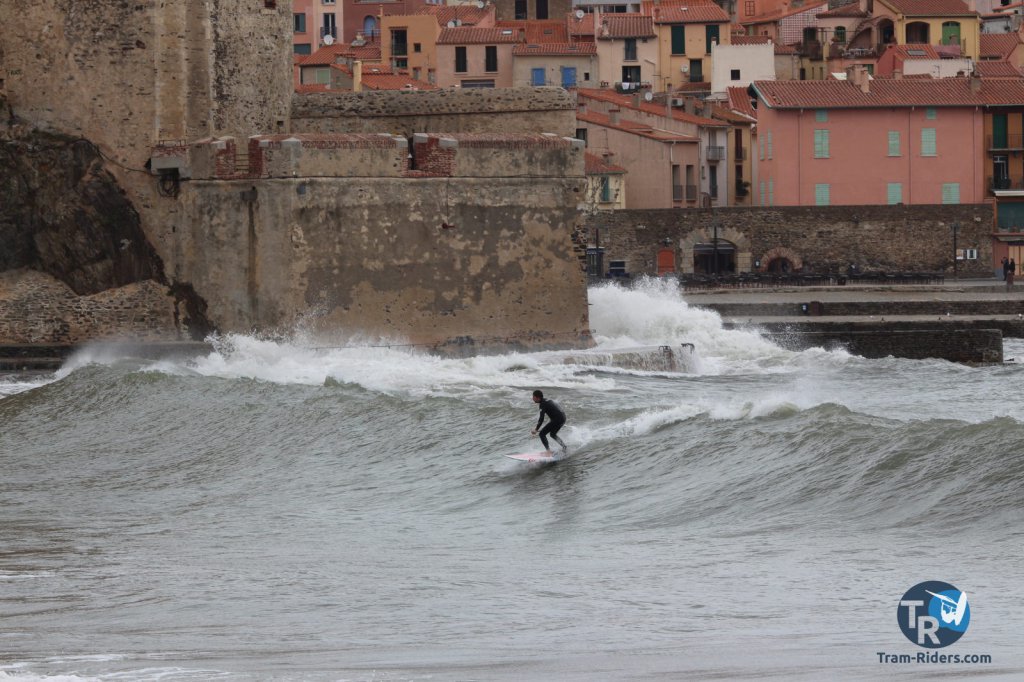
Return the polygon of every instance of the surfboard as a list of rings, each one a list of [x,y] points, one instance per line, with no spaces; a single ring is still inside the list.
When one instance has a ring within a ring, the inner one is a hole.
[[[557,452],[549,455],[547,452],[538,452],[508,455],[504,456],[519,461],[530,463],[552,463],[560,461],[566,457],[566,453],[561,453]]]

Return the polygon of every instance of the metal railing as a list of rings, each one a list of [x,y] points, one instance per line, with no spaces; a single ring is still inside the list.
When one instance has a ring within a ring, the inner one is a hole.
[[[726,159],[726,148],[723,146],[708,146],[706,149],[706,157],[708,161],[720,161]]]
[[[696,201],[698,196],[697,186],[692,184],[686,184],[685,187],[685,195],[686,201]]]
[[[1024,180],[1020,179],[1003,178],[997,177],[988,177],[986,184],[990,191],[1012,190],[1019,191],[1024,190]]]
[[[673,184],[673,202],[679,202],[683,201],[684,193],[684,186],[677,184]]]

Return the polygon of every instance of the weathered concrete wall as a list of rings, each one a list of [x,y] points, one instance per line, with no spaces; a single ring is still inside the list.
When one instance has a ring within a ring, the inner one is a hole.
[[[694,245],[713,242],[717,222],[717,237],[736,246],[737,273],[755,271],[759,260],[763,269],[775,257],[786,257],[798,268],[813,272],[845,272],[852,262],[862,271],[920,271],[953,272],[952,223],[959,223],[957,247],[978,249],[978,260],[960,261],[959,270],[965,276],[992,276],[991,236],[993,215],[990,203],[928,206],[740,207],[709,210],[627,210],[597,213],[585,217],[590,241],[605,248],[605,260],[626,260],[626,270],[633,274],[657,274],[657,253],[668,243],[675,252],[676,272],[694,272]]]
[[[572,136],[575,132],[575,101],[573,95],[560,88],[445,89],[430,91],[410,91],[336,92],[294,95],[292,107],[292,131],[299,133],[342,133],[387,132],[408,137],[416,133],[550,133],[560,136]]]
[[[302,318],[305,327],[336,340],[354,336],[384,337],[428,344],[468,339],[522,347],[570,347],[589,340],[584,277],[573,255],[570,237],[580,179],[478,179],[417,178],[301,179],[184,183],[181,196],[183,211],[176,216],[183,269],[177,276],[191,282],[219,315],[221,330],[288,328]]]

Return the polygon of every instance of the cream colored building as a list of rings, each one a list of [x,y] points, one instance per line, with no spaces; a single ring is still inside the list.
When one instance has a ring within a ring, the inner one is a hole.
[[[595,17],[595,39],[599,65],[599,79],[601,87],[615,87],[619,83],[650,83],[653,90],[664,91],[667,79],[658,67],[658,45],[652,17],[639,14],[600,14]]]

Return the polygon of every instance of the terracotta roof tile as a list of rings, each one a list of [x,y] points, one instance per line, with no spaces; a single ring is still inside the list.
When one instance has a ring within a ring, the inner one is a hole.
[[[352,46],[341,43],[322,47],[310,55],[305,56],[297,64],[301,66],[327,66],[337,63],[341,60],[347,59],[380,60],[381,53],[379,44],[359,46]]]
[[[519,21],[500,21],[495,24],[496,28],[516,30],[516,36],[525,35],[526,42],[531,44],[546,43],[569,43],[567,25],[562,21],[536,20],[523,20]]]
[[[768,44],[772,43],[772,38],[769,36],[758,36],[736,35],[731,37],[731,45],[747,45]]]
[[[934,46],[927,44],[916,44],[894,45],[889,44],[886,48],[886,52],[891,52],[894,58],[904,60],[926,59],[930,60],[939,59],[940,57]]]
[[[605,89],[597,89],[581,88],[576,91],[579,101],[589,98],[615,104],[622,108],[640,111],[664,117],[666,113],[665,105],[645,102],[636,103],[632,95],[618,93],[614,91]],[[675,107],[671,109],[673,119],[704,126],[721,127],[727,125],[722,122],[709,118],[688,113],[684,110]]]
[[[414,13],[421,15],[435,15],[439,26],[444,27],[450,22],[459,21],[462,26],[474,26],[494,15],[494,9],[491,5],[480,9],[474,5],[428,5]]]
[[[719,6],[711,2],[683,2],[676,4],[662,3],[658,5],[651,5],[650,13],[656,24],[705,23],[730,23],[730,16]]]
[[[1022,78],[1022,73],[1015,66],[1007,61],[979,61],[975,63],[975,70],[982,78]]]
[[[295,86],[295,92],[302,94],[307,94],[317,92],[326,92],[330,91],[328,84],[300,84]]]
[[[655,36],[653,17],[635,13],[622,13],[620,14],[605,14],[601,16],[601,21],[596,34],[599,39],[648,38]]]
[[[980,36],[980,56],[982,59],[994,57],[1000,59],[1007,59],[1015,48],[1021,44],[1021,37],[1019,33],[990,34],[982,33]]]
[[[667,142],[690,142],[695,143],[699,142],[699,138],[672,132],[656,129],[649,126],[620,118],[619,123],[613,123],[608,115],[595,112],[577,112],[577,120],[619,130],[658,141]]]
[[[503,44],[519,42],[518,34],[516,30],[508,28],[487,28],[467,27],[443,28],[436,44],[464,45],[473,44]]]
[[[977,16],[976,12],[969,9],[966,3],[961,0],[879,0],[884,4],[889,6],[905,16]]]
[[[572,43],[546,43],[540,44],[518,43],[513,48],[513,56],[588,56],[597,54],[596,44],[592,42],[581,42]]]
[[[731,109],[748,117],[756,120],[757,116],[757,111],[753,108],[752,101],[747,88],[743,87],[728,87],[727,92],[729,105]]]
[[[868,12],[861,10],[858,2],[855,1],[848,4],[818,14],[817,17],[822,18],[862,18],[870,16]]]
[[[740,23],[740,25],[745,26],[776,22],[781,19],[796,15],[816,9],[815,16],[827,10],[827,1],[823,0],[807,6],[790,7],[787,9],[780,9],[762,13]]]
[[[595,15],[592,13],[585,13],[581,19],[577,19],[574,13],[570,13],[567,17],[567,29],[572,36],[591,36],[595,35]]]
[[[626,172],[625,168],[608,162],[603,156],[595,154],[586,151],[584,155],[585,167],[585,173],[589,175],[608,174],[612,173],[621,174]]]
[[[435,85],[411,78],[406,71],[393,72],[389,67],[381,66],[370,66],[364,65],[362,71],[362,84],[365,89],[374,90],[428,90],[439,89]],[[334,64],[331,68],[339,70],[349,76],[353,75],[351,67],[346,64]]]
[[[858,108],[930,106],[939,107],[972,106],[1012,106],[1024,101],[1024,80],[978,79],[979,91],[973,93],[970,78],[944,78],[940,79],[878,79],[870,81],[869,92],[865,93],[854,82],[837,80],[819,81],[757,81],[753,84],[766,106],[777,109],[804,108]]]

